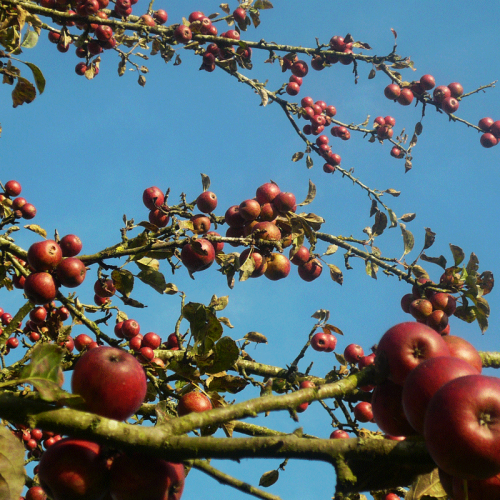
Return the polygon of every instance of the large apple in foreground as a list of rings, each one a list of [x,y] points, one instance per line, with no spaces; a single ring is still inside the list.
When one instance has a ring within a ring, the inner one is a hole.
[[[424,430],[424,419],[426,410],[430,400],[440,387],[446,383],[456,378],[468,375],[478,374],[477,369],[462,359],[449,356],[446,357],[441,357],[429,358],[414,369],[408,376],[403,387],[402,396],[402,401],[404,410],[406,417],[413,428],[422,434]]]
[[[427,408],[424,425],[424,435],[427,448],[432,458],[441,469],[452,476],[462,479],[473,480],[487,479],[500,473],[500,379],[477,374],[457,378],[447,383],[438,390],[431,399]]]
[[[77,439],[65,438],[51,445],[42,455],[39,465],[38,477],[45,492],[54,500],[101,500],[108,491],[109,472],[106,463],[106,458],[102,456],[100,446],[95,443]]]
[[[400,385],[403,385],[408,374],[417,366],[428,358],[440,356],[450,356],[450,352],[446,344],[441,335],[429,327],[421,323],[415,322],[405,322],[396,325],[389,329],[382,337],[378,345],[376,352],[376,361],[379,366],[387,364],[389,369],[389,379]]]
[[[144,369],[134,356],[121,349],[105,346],[87,351],[77,362],[71,379],[72,392],[80,395],[84,398],[86,407],[90,412],[117,420],[126,420],[138,410],[145,398],[147,387],[147,382]]]
[[[136,453],[131,455],[125,454],[119,455],[113,462],[111,469],[110,491],[112,500],[180,500],[183,491],[185,476],[183,463],[173,463],[151,456]]]

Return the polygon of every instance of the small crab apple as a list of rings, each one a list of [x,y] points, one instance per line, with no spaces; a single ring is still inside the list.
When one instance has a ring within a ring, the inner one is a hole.
[[[357,364],[360,359],[364,356],[364,352],[363,348],[359,345],[355,344],[350,344],[345,348],[344,353],[344,357],[346,361],[352,364]]]
[[[249,199],[242,202],[239,206],[239,212],[242,217],[247,221],[251,221],[256,220],[259,216],[261,212],[261,206],[259,202],[255,199]]]
[[[183,246],[180,257],[182,262],[191,273],[192,273],[204,270],[210,267],[213,263],[215,259],[215,251],[213,246],[209,241],[202,238],[189,242]]]
[[[304,78],[308,73],[308,65],[305,61],[301,60],[298,60],[292,65],[291,70],[293,75]]]
[[[203,394],[197,391],[193,391],[183,395],[180,399],[177,407],[177,411],[179,416],[183,416],[193,412],[197,412],[198,413],[213,409],[210,399]]]
[[[63,257],[73,257],[79,254],[82,249],[82,243],[79,237],[72,234],[67,234],[59,241],[59,245],[61,249]]]
[[[332,49],[333,50],[339,52],[343,52],[346,47],[346,44],[343,37],[339,36],[336,35],[331,38],[329,44]]]
[[[272,203],[277,208],[278,212],[284,214],[290,211],[294,211],[294,207],[296,206],[296,199],[294,194],[290,192],[280,192],[274,199]]]
[[[261,205],[265,203],[271,203],[274,199],[281,191],[277,184],[269,182],[258,187],[256,191],[256,199]]]
[[[222,251],[224,247],[224,242],[220,241],[219,242],[211,241],[213,247],[216,254],[222,252]],[[221,235],[217,232],[213,231],[209,231],[205,236],[215,236],[220,237]]]
[[[478,127],[484,132],[488,132],[490,131],[490,127],[493,125],[494,121],[493,119],[488,117],[483,117],[485,118],[480,119],[478,123]]]
[[[395,146],[391,149],[390,155],[398,159],[400,159],[404,157],[404,153],[399,147]]]
[[[500,139],[500,120],[498,120],[494,122],[493,123],[490,127],[489,132],[494,135],[497,139]]]
[[[72,393],[81,395],[84,399],[86,408],[91,412],[109,418],[120,420],[126,420],[137,411],[143,402],[146,395],[147,385],[146,375],[141,365],[132,355],[121,349],[104,346],[97,349],[88,350],[77,362],[71,380]]]
[[[490,148],[498,144],[498,140],[493,134],[489,133],[486,133],[481,135],[480,142],[482,146],[486,148]]]
[[[18,181],[14,180],[9,180],[5,185],[5,193],[11,197],[15,197],[19,196],[22,190],[21,184]]]
[[[42,240],[44,241],[34,243],[28,248],[27,260],[30,266],[37,272],[55,269],[62,259],[62,251],[59,245],[53,240]]]
[[[300,85],[294,82],[289,82],[285,89],[288,95],[293,96],[297,96],[300,91]]]
[[[298,77],[294,75],[291,75],[289,79],[289,82],[293,82],[299,84],[297,85],[301,86],[303,82],[303,78]]]
[[[392,138],[394,132],[392,128],[386,125],[382,125],[384,126],[380,126],[376,129],[377,137],[381,140],[388,139]]]
[[[130,339],[139,334],[140,332],[140,326],[138,322],[136,320],[132,319],[126,319],[122,324],[120,328],[121,335],[125,338]]]
[[[360,422],[365,423],[370,422],[373,418],[373,414],[372,407],[371,403],[366,402],[362,401],[353,408],[353,412],[356,419]]]
[[[210,230],[211,224],[210,218],[202,214],[198,214],[193,216],[190,220],[193,225],[193,233],[198,234],[204,234]]]
[[[446,98],[441,102],[441,106],[443,110],[444,111],[448,114],[452,114],[453,113],[459,108],[459,103],[458,101],[455,97],[451,96]]]
[[[446,86],[441,85],[437,87],[436,87],[433,92],[433,97],[434,101],[440,103],[446,98],[451,96],[451,90]]]
[[[151,15],[147,14],[144,14],[140,16],[140,20],[147,26],[153,27],[156,26],[155,20],[154,19]]]
[[[80,334],[74,338],[74,344],[76,349],[80,352],[82,351],[90,345],[93,341],[91,337],[86,334]]]
[[[413,100],[414,96],[413,92],[408,88],[402,88],[400,94],[397,98],[397,102],[402,105],[407,106],[411,104]]]
[[[166,11],[162,9],[159,9],[153,13],[153,17],[156,22],[157,23],[161,25],[162,25],[166,23],[168,19],[168,15]]]
[[[267,260],[267,268],[265,272],[265,276],[272,281],[276,281],[287,277],[290,271],[291,266],[290,262],[287,257],[282,254],[278,253],[271,253]]]
[[[308,96],[301,98],[301,105],[303,108],[312,106],[314,104],[314,100],[309,96]]]
[[[462,85],[461,84],[457,82],[453,82],[448,85],[449,90],[450,88],[451,95],[452,97],[457,98],[463,95],[464,90]]]
[[[37,325],[42,325],[45,321],[47,317],[47,311],[42,305],[31,310],[29,314],[30,320]]]
[[[399,85],[392,83],[387,86],[384,90],[384,94],[388,99],[395,100],[399,97],[401,93],[401,89]]]
[[[321,275],[323,267],[318,259],[311,259],[306,263],[298,266],[298,273],[301,279],[307,282],[310,282],[316,279]]]
[[[70,288],[75,288],[82,284],[86,275],[86,268],[84,263],[80,259],[73,257],[69,257],[62,260],[56,269],[56,275],[61,285]]]
[[[116,292],[116,288],[113,280],[111,279],[103,280],[97,279],[94,285],[94,293],[100,297],[112,297]]]
[[[169,209],[167,205],[163,205],[160,208],[150,211],[148,215],[148,219],[150,223],[156,225],[159,229],[167,226],[170,220],[169,214],[167,213]]]
[[[292,263],[298,266],[304,264],[309,261],[310,257],[310,252],[308,248],[302,245],[297,249],[291,249],[290,252],[289,256]]]
[[[43,272],[31,273],[26,279],[24,285],[24,292],[30,301],[35,304],[45,304],[54,300],[57,294],[57,288],[54,279],[49,273]]]
[[[83,76],[87,70],[88,68],[82,61],[75,66],[75,73],[80,76]]]
[[[152,349],[158,349],[161,344],[161,337],[157,334],[153,332],[149,332],[144,335],[142,342],[143,347],[148,347]]]
[[[426,74],[421,77],[419,81],[422,88],[425,91],[433,89],[435,86],[435,79],[432,75],[428,74]]]
[[[98,25],[96,29],[95,30],[95,35],[99,41],[107,41],[112,38],[113,35],[113,31],[111,27],[107,25]]]
[[[237,7],[233,12],[233,16],[234,20],[238,23],[242,23],[245,22],[246,16],[246,10],[241,7]]]
[[[164,204],[164,196],[162,191],[156,186],[152,186],[152,187],[145,189],[143,193],[143,202],[147,209],[153,210],[160,206]]]
[[[174,36],[175,40],[179,43],[185,44],[189,42],[192,38],[192,33],[190,28],[186,26],[182,25],[179,25],[174,31]]]
[[[319,332],[314,334],[310,341],[310,344],[313,349],[320,352],[326,351],[329,347],[331,343],[329,336],[330,334],[326,332]]]
[[[346,439],[350,438],[349,434],[345,431],[340,429],[337,429],[330,434],[330,439]]]
[[[197,208],[204,213],[210,213],[214,211],[217,206],[217,197],[214,192],[209,191],[205,191],[199,195],[196,201]]]

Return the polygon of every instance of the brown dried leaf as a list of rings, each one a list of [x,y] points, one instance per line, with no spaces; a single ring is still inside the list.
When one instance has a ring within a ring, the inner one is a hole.
[[[336,266],[332,264],[327,264],[330,269],[330,275],[333,281],[337,282],[338,284],[342,285],[343,281],[343,275],[339,268]]]
[[[256,332],[248,332],[243,338],[249,341],[257,343],[262,343],[266,344],[268,343],[267,339],[263,334]]]

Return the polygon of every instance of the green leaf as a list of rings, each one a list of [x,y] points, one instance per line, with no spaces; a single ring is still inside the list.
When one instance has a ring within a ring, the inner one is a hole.
[[[304,153],[302,152],[296,152],[292,157],[292,161],[295,162],[296,162],[302,159],[304,155]]]
[[[208,372],[211,373],[217,373],[229,370],[236,362],[239,356],[239,349],[235,341],[229,337],[225,336],[220,339],[215,345],[213,350],[215,355],[214,361]]]
[[[202,184],[203,191],[207,191],[209,188],[211,183],[210,180],[209,176],[202,173],[201,172]]]
[[[307,155],[306,158],[306,165],[308,169],[312,168],[313,166],[313,161],[310,155]]]
[[[3,332],[1,337],[0,346],[5,345],[5,342],[10,335],[17,329],[17,325],[22,322],[22,321],[29,313],[34,306],[31,302],[28,301],[20,308],[11,321],[7,326],[3,328]]]
[[[438,257],[429,257],[423,253],[420,258],[424,261],[436,264],[443,268],[444,269],[446,269],[447,262],[446,258],[442,255]]]
[[[232,375],[224,375],[211,378],[207,384],[210,391],[219,392],[230,392],[231,394],[235,394],[239,392],[245,388],[249,384],[246,380],[241,377],[236,376]]]
[[[135,262],[139,268],[140,269],[144,271],[154,270],[157,271],[159,270],[159,261],[150,257],[142,257],[142,258],[136,261]]]
[[[38,391],[43,399],[47,401],[53,401],[58,399],[63,391],[60,388],[59,384],[62,371],[60,366],[63,356],[63,349],[57,345],[51,344],[40,344],[35,347],[32,352],[30,364],[24,367],[21,373],[21,377],[15,383],[27,382],[32,384]]]
[[[471,253],[469,260],[467,264],[466,269],[469,274],[477,274],[477,272],[479,268],[479,261],[477,257],[474,253]]]
[[[39,93],[42,94],[44,91],[46,82],[44,77],[40,69],[34,64],[29,62],[25,62],[25,63],[32,71],[35,81],[35,83]]]
[[[382,234],[386,228],[387,227],[388,219],[384,212],[377,211],[375,215],[375,222],[372,227],[372,232],[374,236],[374,237]]]
[[[429,228],[425,228],[425,233],[424,250],[431,247],[433,244],[435,240],[436,233],[435,233]]]
[[[390,228],[395,227],[397,227],[398,224],[396,215],[392,209],[388,209],[389,216],[391,223]]]
[[[25,479],[24,460],[25,450],[20,442],[11,432],[7,427],[0,426],[0,497],[3,500],[18,500],[24,487]]]
[[[447,495],[439,479],[439,473],[437,468],[430,473],[418,476],[405,496],[405,500],[419,500],[424,496],[432,498],[446,498]]]
[[[402,231],[403,238],[404,244],[404,252],[402,258],[406,255],[410,252],[411,252],[414,246],[414,237],[412,233],[408,230],[406,230],[406,226],[404,224],[400,223],[400,227]]]
[[[150,268],[150,269],[141,271],[137,276],[142,282],[150,286],[160,294],[173,294],[177,293],[178,289],[175,285],[170,283],[167,285],[164,275],[158,271],[154,270]]]
[[[314,199],[316,195],[316,187],[314,183],[310,180],[309,179],[309,184],[308,193],[306,198],[303,202],[298,205],[302,206],[310,204]]]
[[[268,0],[257,0],[254,5],[254,8],[262,10],[270,9],[274,8],[273,7],[272,3]]]
[[[26,79],[22,77],[18,76],[17,79],[17,84],[12,92],[13,106],[14,108],[25,103],[30,103],[34,100],[36,96],[36,92],[35,88],[31,82]]]
[[[111,276],[117,290],[127,297],[129,297],[133,289],[134,285],[134,278],[133,274],[129,271],[124,269],[116,269],[112,271]]]
[[[31,30],[26,32],[21,45],[24,48],[30,49],[35,47],[37,43],[39,38],[38,34],[34,31],[31,31]]]
[[[218,297],[214,294],[211,299],[211,301],[208,307],[210,307],[214,310],[216,311],[220,311],[226,308],[228,304],[229,298],[228,296]]]
[[[465,253],[464,252],[460,247],[450,244],[449,245],[454,259],[454,263],[455,267],[459,266],[463,261],[465,257]]]
[[[183,316],[189,321],[192,333],[196,343],[194,350],[196,354],[205,354],[212,348],[216,341],[220,339],[223,331],[223,327],[213,312],[208,308],[202,304],[190,302],[183,307]]]
[[[262,475],[259,482],[259,486],[268,487],[274,484],[278,481],[279,477],[279,471],[277,470],[272,470],[267,472]]]

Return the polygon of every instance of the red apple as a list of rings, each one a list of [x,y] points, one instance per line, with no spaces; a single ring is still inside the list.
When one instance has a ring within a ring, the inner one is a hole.
[[[141,365],[132,355],[121,349],[110,347],[101,347],[86,352],[77,362],[71,380],[72,392],[80,395],[84,398],[86,408],[93,413],[117,420],[126,420],[138,410],[145,398],[147,386],[146,376]]]
[[[192,273],[204,270],[211,266],[215,259],[215,251],[213,245],[207,240],[200,238],[184,245],[181,252],[181,260],[188,270]]]
[[[151,187],[146,189],[143,193],[143,203],[148,209],[153,210],[160,206],[164,204],[164,195],[162,191],[156,186]]]
[[[362,347],[356,344],[350,344],[345,348],[344,353],[344,357],[348,363],[355,364],[357,364],[360,359],[364,356],[364,351]]]
[[[62,257],[73,257],[77,255],[82,249],[82,243],[79,237],[70,233],[69,235],[66,235],[60,240],[59,245],[62,251]]]
[[[256,198],[258,202],[262,205],[266,203],[271,203],[274,199],[281,191],[277,184],[270,182],[262,185],[257,189],[256,194]]]
[[[183,395],[180,399],[177,407],[177,411],[179,416],[183,416],[193,412],[203,412],[212,409],[212,404],[210,400],[205,395],[201,393],[196,391],[192,391]]]
[[[86,268],[84,263],[80,259],[73,257],[68,257],[63,259],[56,269],[56,275],[61,285],[70,288],[78,287],[84,281],[86,274]]]
[[[389,379],[402,386],[408,374],[418,365],[427,359],[432,357],[443,356],[449,356],[450,352],[446,343],[441,336],[431,328],[426,325],[416,322],[404,322],[396,325],[389,329],[382,337],[378,345],[376,353],[376,362],[382,365],[387,364],[389,371]]]
[[[430,400],[425,416],[424,431],[425,442],[430,455],[439,467],[452,476],[463,479],[472,480],[488,479],[500,473],[500,448],[498,444],[500,439],[500,379],[477,374],[457,378],[442,386]]]
[[[282,254],[278,253],[272,253],[267,259],[267,268],[265,272],[265,276],[272,281],[276,281],[287,277],[290,271],[291,266],[290,262],[287,257]]]
[[[408,376],[403,387],[402,396],[402,402],[405,414],[412,427],[421,434],[423,434],[425,413],[431,397],[446,383],[456,378],[468,375],[478,374],[476,369],[464,360],[450,356],[429,358],[412,370]]]
[[[101,452],[100,445],[87,441],[70,438],[64,438],[54,443],[43,453],[39,463],[38,475],[42,489],[54,500],[101,500],[107,491],[109,478],[109,473],[106,464],[106,458]],[[89,352],[98,351],[98,349]]]
[[[374,420],[382,431],[390,435],[397,436],[407,436],[414,435],[415,431],[408,421],[403,409],[402,398],[403,387],[389,380],[387,380],[374,388],[371,401]]]
[[[217,197],[214,192],[209,191],[205,191],[199,195],[196,201],[197,208],[204,213],[210,213],[214,211],[217,206]]]
[[[451,335],[447,335],[442,338],[446,343],[450,351],[451,356],[459,358],[466,361],[476,369],[479,374],[482,370],[482,360],[480,354],[473,345],[466,340],[460,337]]]
[[[307,263],[298,266],[298,273],[301,279],[307,282],[310,282],[318,278],[321,274],[323,268],[319,260],[315,259],[311,259]]]
[[[42,240],[44,241],[37,242],[31,245],[28,250],[27,260],[30,265],[36,271],[46,271],[54,269],[62,261],[62,251],[60,245],[53,240]]]
[[[45,304],[54,300],[57,294],[57,288],[53,278],[49,273],[43,272],[31,273],[26,279],[24,285],[24,292],[30,301],[35,304]]]
[[[371,404],[364,401],[359,403],[353,408],[353,412],[355,417],[358,421],[363,423],[370,422],[374,417]]]
[[[155,500],[180,500],[183,491],[185,478],[183,464],[168,462],[159,458],[139,453],[122,454],[115,458],[110,469],[110,492],[113,500],[136,500],[140,499]]]

